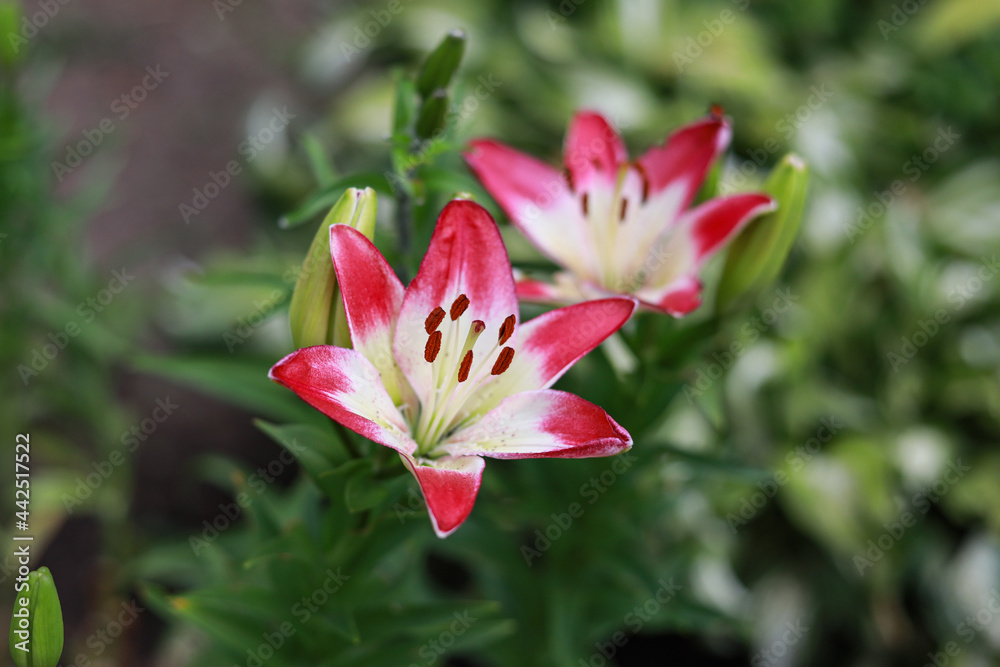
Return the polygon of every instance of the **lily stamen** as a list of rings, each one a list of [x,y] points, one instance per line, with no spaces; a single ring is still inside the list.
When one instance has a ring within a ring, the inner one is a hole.
[[[436,331],[446,315],[445,311],[439,305],[429,314],[425,321],[425,330],[429,335]]]
[[[504,321],[498,333],[498,345],[503,345],[510,339],[513,334],[514,328],[516,321],[516,316],[511,313]]]
[[[442,340],[442,333],[439,331],[432,331],[425,346],[424,358],[429,363],[433,363],[440,352]]]
[[[455,299],[450,309],[450,317],[452,321],[456,321],[466,310],[470,303],[470,301],[466,294],[462,294]]]
[[[473,350],[468,350],[464,356],[458,372],[458,382],[465,382],[468,378],[473,360]]]
[[[511,365],[515,352],[513,348],[509,347],[504,347],[493,366],[491,370],[491,375],[499,375],[506,371]]]

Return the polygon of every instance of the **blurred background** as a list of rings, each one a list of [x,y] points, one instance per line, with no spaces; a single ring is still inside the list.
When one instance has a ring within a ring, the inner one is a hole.
[[[392,248],[397,200],[388,182],[394,88],[452,28],[465,30],[469,44],[454,90],[449,139],[423,178],[443,192],[469,190],[505,220],[464,168],[457,152],[468,138],[489,135],[557,164],[567,119],[580,107],[601,110],[621,129],[633,156],[719,103],[733,120],[734,142],[720,175],[721,192],[754,189],[784,154],[796,151],[810,166],[810,192],[801,234],[780,281],[737,315],[713,318],[710,303],[682,323],[666,323],[655,367],[644,371],[640,407],[624,402],[599,357],[566,381],[630,428],[629,411],[643,424],[631,467],[616,473],[577,529],[547,547],[538,538],[609,462],[496,462],[469,525],[445,542],[435,542],[417,503],[407,549],[394,559],[421,578],[424,598],[493,600],[491,625],[453,650],[418,652],[417,665],[994,665],[1000,658],[1000,279],[1000,3],[977,0],[913,0],[521,1],[389,0],[338,2],[223,0],[140,2],[6,1],[0,10],[0,293],[4,443],[30,433],[35,563],[52,569],[67,621],[64,665],[254,664],[247,650],[218,649],[227,631],[209,615],[189,619],[156,596],[244,576],[232,563],[199,552],[221,515],[238,550],[243,519],[225,514],[235,491],[258,480],[278,507],[302,488],[301,472],[252,420],[294,420],[303,407],[265,381],[266,369],[291,348],[285,313],[296,270],[323,214],[348,184],[379,189],[379,247]],[[545,266],[524,240],[504,229],[515,263]],[[12,599],[12,559],[4,548],[2,600]],[[8,544],[15,512],[6,492],[0,514]],[[277,651],[269,664],[320,664]],[[411,664],[356,654],[348,664]],[[5,455],[0,474],[13,480],[12,457]]]

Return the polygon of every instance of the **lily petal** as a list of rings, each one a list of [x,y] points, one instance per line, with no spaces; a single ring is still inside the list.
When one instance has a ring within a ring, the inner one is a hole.
[[[427,252],[416,276],[408,287],[402,304],[393,345],[394,356],[425,406],[434,390],[433,366],[425,361],[425,346],[428,336],[424,326],[431,311],[439,307],[448,312],[463,294],[467,299],[467,309],[462,312],[459,320],[446,323],[455,330],[456,347],[461,346],[474,320],[482,320],[490,330],[497,331],[508,316],[517,313],[518,309],[510,263],[496,223],[483,207],[469,200],[456,200],[449,203],[441,213]],[[446,339],[445,348],[451,347]]]
[[[632,447],[632,437],[601,408],[573,394],[555,390],[546,389],[526,392],[508,397],[476,423],[453,434],[440,448],[453,456],[475,455],[505,459],[538,458],[580,458],[615,455]]]
[[[578,285],[574,274],[563,271],[556,272],[552,277],[552,282],[545,282],[531,278],[515,267],[513,273],[516,291],[518,299],[523,302],[556,305],[563,305],[583,301],[587,298],[583,293]]]
[[[675,229],[667,230],[664,241],[659,242],[660,252],[669,259],[651,274],[645,285],[634,294],[645,304],[676,316],[687,314],[700,305],[701,284],[696,275],[706,261],[753,218],[774,209],[776,205],[771,198],[762,194],[750,193],[717,198],[708,201],[687,213]]]
[[[691,275],[683,275],[672,282],[666,287],[657,292],[646,295],[646,299],[641,301],[642,306],[654,310],[660,311],[676,317],[680,317],[692,312],[700,306],[702,302],[701,294],[703,285],[698,277]]]
[[[772,211],[776,208],[776,204],[772,198],[766,195],[757,193],[746,193],[712,199],[702,204],[687,214],[695,253],[695,261],[699,266],[731,238],[736,235],[743,226],[756,216]]]
[[[713,116],[685,126],[671,134],[663,146],[650,149],[637,162],[648,181],[650,193],[654,195],[673,184],[677,184],[684,194],[679,209],[686,208],[694,198],[713,163],[728,145],[731,137],[731,130],[727,121],[721,117]]]
[[[462,524],[471,512],[481,483],[482,474],[485,464],[484,460],[478,456],[444,457],[432,461],[401,455],[403,462],[418,481],[427,504],[428,510],[435,532],[439,538],[447,537]]]
[[[595,179],[601,179],[606,186],[613,187],[617,179],[619,165],[624,164],[628,159],[627,151],[619,135],[603,116],[595,112],[584,111],[575,114],[566,133],[564,157],[565,166],[571,175],[571,186],[575,192],[584,192],[591,187]]]
[[[415,407],[412,393],[392,354],[392,341],[405,290],[398,278],[377,248],[360,232],[346,225],[338,224],[330,227],[331,253],[342,295],[353,347],[372,363],[382,376],[382,383],[396,404],[407,403]]]
[[[515,284],[517,297],[522,301],[533,303],[563,303],[564,299],[562,294],[554,285],[526,277],[522,277],[517,279]]]
[[[467,164],[515,225],[543,253],[555,262],[579,274],[591,274],[595,263],[590,231],[584,218],[581,200],[575,196],[560,172],[546,164],[496,141],[488,140],[476,140],[470,143],[470,150],[463,155]]]
[[[514,359],[507,370],[481,389],[469,411],[482,414],[495,408],[509,396],[522,392],[549,388],[575,363],[621,327],[630,317],[636,306],[635,300],[628,297],[614,297],[588,301],[552,310],[521,325],[515,330]]]
[[[338,423],[369,439],[408,455],[416,451],[417,445],[408,434],[407,424],[381,382],[379,371],[357,350],[323,345],[300,349],[285,357],[270,369],[269,378],[289,388],[305,401]]]

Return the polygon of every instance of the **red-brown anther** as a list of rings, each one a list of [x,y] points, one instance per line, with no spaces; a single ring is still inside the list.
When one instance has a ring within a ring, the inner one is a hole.
[[[424,357],[427,362],[430,363],[434,362],[441,348],[442,340],[442,333],[439,331],[435,331],[431,333],[425,346],[425,352]]]
[[[625,221],[628,203],[628,198],[622,198],[619,216],[621,222]]]
[[[570,190],[575,190],[572,176],[572,172],[567,168],[563,168],[562,173],[563,177],[567,184]]]
[[[516,321],[516,316],[511,313],[504,321],[499,331],[498,338],[498,344],[503,345],[510,339],[513,334]]]
[[[501,351],[491,370],[491,375],[499,375],[506,371],[510,366],[515,352],[513,348],[509,347],[504,347]]]
[[[637,162],[633,164],[642,181],[642,196],[641,203],[645,203],[648,199],[650,186],[648,176],[644,168],[641,163]]]
[[[470,303],[469,298],[464,293],[457,297],[451,306],[450,311],[450,316],[452,321],[457,320],[467,309]]]
[[[458,371],[458,382],[463,382],[467,380],[470,372],[473,359],[473,350],[468,350],[463,358]]]
[[[436,331],[438,327],[443,320],[446,314],[443,308],[439,306],[432,310],[425,321],[425,330],[429,335]]]
[[[588,215],[588,193],[584,193],[582,199],[582,208],[584,215]]]
[[[724,110],[722,106],[718,104],[713,104],[710,108],[710,112],[713,117],[717,119],[721,119],[724,115]]]

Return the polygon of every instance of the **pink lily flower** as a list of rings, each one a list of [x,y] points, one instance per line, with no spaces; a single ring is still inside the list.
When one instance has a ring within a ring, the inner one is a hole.
[[[565,141],[564,172],[493,140],[474,140],[464,157],[474,173],[524,235],[544,254],[564,269],[551,284],[518,277],[517,295],[525,301],[568,303],[615,294],[636,296],[643,308],[681,316],[700,306],[702,286],[698,273],[705,262],[755,216],[775,209],[775,202],[765,194],[751,193],[716,198],[689,208],[712,165],[731,140],[731,129],[717,107],[711,116],[676,130],[666,141],[630,163],[623,141],[604,117],[594,112],[577,112],[569,127]]]
[[[472,201],[454,200],[444,208],[416,278],[405,289],[377,248],[356,229],[340,224],[330,226],[331,252],[354,349],[325,345],[302,348],[276,363],[269,375],[338,423],[377,443],[396,450],[421,487],[436,534],[445,538],[469,516],[480,486],[485,457],[516,459],[546,457],[578,458],[613,455],[631,448],[632,437],[601,408],[569,393],[549,388],[570,366],[622,326],[636,307],[631,298],[611,298],[557,309],[521,324],[512,271],[497,225],[487,211]]]

